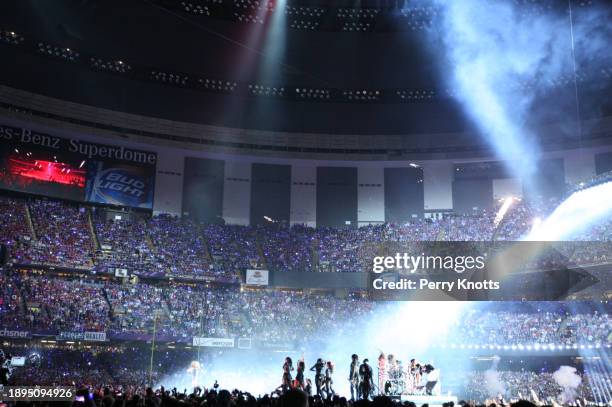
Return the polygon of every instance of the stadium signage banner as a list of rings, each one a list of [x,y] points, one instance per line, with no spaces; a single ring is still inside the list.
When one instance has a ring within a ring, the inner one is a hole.
[[[58,336],[57,334],[56,340],[69,341],[80,341],[84,340],[84,334],[83,332],[61,331]]]
[[[122,206],[127,206],[148,209],[152,209],[153,205],[154,183],[154,173],[147,168],[141,166],[127,165],[115,162],[90,161],[87,168],[86,201]]]
[[[157,158],[157,153],[123,147],[93,143],[74,138],[65,138],[41,133],[28,129],[0,125],[0,188],[73,200],[94,202],[98,203],[152,209]]]
[[[74,341],[85,341],[102,342],[106,341],[106,332],[80,332],[66,331],[62,331],[56,338],[57,340]]]
[[[88,159],[100,158],[101,159],[109,159],[125,161],[141,164],[155,165],[157,161],[157,154],[153,152],[149,152],[126,148],[122,146],[111,146],[88,142],[73,138],[68,139],[41,133],[33,131],[29,129],[0,125],[0,140],[3,142],[12,142],[23,147],[33,146],[40,147],[47,149],[76,153]]]
[[[193,337],[193,346],[205,347],[234,348],[234,342],[235,342],[233,338],[222,338],[200,337]]]
[[[259,340],[261,341],[257,341],[257,347],[263,349],[271,350],[276,351],[290,351],[294,350],[296,346],[293,342],[289,341],[277,340],[269,340],[263,341]]]
[[[84,332],[84,340],[87,341],[93,341],[102,342],[107,340],[105,332]]]
[[[28,331],[14,330],[10,330],[6,328],[0,328],[0,337],[15,338],[29,338],[30,336],[30,332]]]
[[[247,269],[246,272],[246,285],[267,286],[269,283],[269,270],[259,270]]]

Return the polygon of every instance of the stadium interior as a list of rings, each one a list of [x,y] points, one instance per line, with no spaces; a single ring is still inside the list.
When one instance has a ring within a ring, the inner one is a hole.
[[[221,407],[612,406],[612,5],[605,0],[3,0],[0,6],[0,407],[66,404],[78,407]]]

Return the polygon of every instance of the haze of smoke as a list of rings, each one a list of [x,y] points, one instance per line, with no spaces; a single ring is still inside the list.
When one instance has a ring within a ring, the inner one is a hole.
[[[558,370],[553,373],[553,377],[557,384],[563,388],[563,390],[560,395],[560,401],[563,403],[572,403],[576,399],[577,389],[581,383],[582,379],[577,373],[576,368],[568,366],[561,366]]]
[[[499,395],[503,395],[507,392],[504,385],[500,378],[499,373],[497,370],[500,359],[498,356],[494,356],[492,366],[486,371],[484,375],[485,380],[485,384],[489,397],[495,397]]]
[[[440,36],[445,48],[445,55],[440,58],[451,65],[443,67],[444,72],[450,72],[448,80],[451,89],[468,114],[477,125],[484,138],[494,149],[500,159],[509,162],[509,166],[519,179],[528,180],[536,170],[535,165],[540,150],[536,137],[537,130],[526,126],[528,114],[538,96],[547,93],[559,78],[573,78],[572,35],[569,22],[569,13],[560,11],[530,12],[526,5],[503,0],[487,2],[476,0],[434,0],[442,10],[443,20]],[[588,64],[593,69],[593,60],[605,54],[611,38],[605,13],[594,7],[589,11],[581,10],[579,19],[575,20],[573,28],[577,68]],[[560,121],[566,119],[559,108],[558,116]],[[549,106],[554,109],[559,106]]]

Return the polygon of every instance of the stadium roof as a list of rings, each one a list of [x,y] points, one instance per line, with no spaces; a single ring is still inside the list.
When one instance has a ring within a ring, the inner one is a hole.
[[[148,0],[129,2],[114,0],[81,0],[56,2],[7,0],[0,4],[0,54],[6,62],[0,68],[0,84],[74,102],[153,117],[227,127],[301,133],[368,134],[404,135],[430,133],[470,132],[474,130],[443,80],[428,32],[435,30],[439,14],[435,6],[416,6],[414,2],[366,1],[356,8],[352,3],[291,0],[266,3],[253,0]],[[611,72],[585,70],[580,75],[580,91],[586,99],[592,94],[609,95]],[[581,113],[584,120],[610,115],[612,105],[608,96],[591,106],[584,105]],[[559,84],[543,101],[574,98],[573,82],[565,78],[551,78]],[[541,0],[534,2],[518,2],[530,12],[558,12],[564,9],[560,2]],[[536,110],[533,117],[544,122],[556,120]],[[276,9],[282,9],[283,22],[273,21]]]

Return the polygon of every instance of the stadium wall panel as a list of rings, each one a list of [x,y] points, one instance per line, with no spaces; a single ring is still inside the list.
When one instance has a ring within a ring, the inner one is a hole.
[[[476,210],[489,209],[493,206],[493,183],[491,179],[481,178],[483,179],[461,179],[453,181],[453,208],[455,212],[469,214]]]
[[[225,163],[221,160],[206,159],[202,158],[186,157],[185,159],[183,197],[182,213],[188,213],[196,219],[203,221],[213,222],[217,221],[222,217],[223,203],[224,177]]]
[[[453,208],[452,194],[453,164],[451,161],[433,161],[431,162],[423,162],[422,165],[424,177],[424,208],[427,210],[447,210]]]
[[[170,150],[158,154],[157,168],[154,201],[154,213],[168,213],[176,215],[180,215],[182,211],[183,192],[184,180],[184,161],[187,159],[179,152]]]
[[[266,216],[276,221],[289,222],[290,214],[291,165],[286,165],[253,163],[252,168],[251,199],[250,212],[250,221],[252,225],[265,224],[269,222],[263,217]]]
[[[563,158],[564,160],[565,182],[569,184],[575,184],[591,178],[596,175],[595,160],[594,155],[583,151],[573,150],[575,151],[567,151]]]
[[[601,174],[605,172],[612,171],[612,152],[608,152],[606,153],[602,153],[595,155],[595,159],[596,171],[597,174]]]
[[[223,217],[226,223],[241,225],[249,225],[250,221],[251,187],[251,162],[233,161],[229,160],[225,162],[225,177],[223,193]]]
[[[372,224],[383,223],[385,219],[384,215],[385,211],[385,194],[384,173],[385,169],[381,167],[359,166],[358,170],[358,226]]]
[[[384,173],[385,195],[385,221],[390,222],[406,222],[413,218],[413,216],[422,217],[424,208],[423,168],[403,167],[405,168],[385,168]]]
[[[307,166],[298,164],[292,166],[291,179],[290,220],[291,224],[302,224],[313,227],[316,227],[316,195],[317,191],[316,186],[317,177],[316,168],[314,165]]]
[[[369,273],[358,272],[352,273],[315,273],[293,272],[283,271],[281,272],[272,272],[270,280],[270,284],[276,287],[299,288],[314,288],[337,289],[347,288],[352,289],[367,289],[369,286]]]
[[[356,167],[317,167],[317,213],[316,217],[317,221],[317,226],[340,227],[357,227],[358,195],[357,177],[358,172]]]

